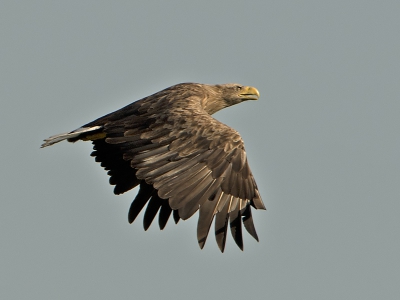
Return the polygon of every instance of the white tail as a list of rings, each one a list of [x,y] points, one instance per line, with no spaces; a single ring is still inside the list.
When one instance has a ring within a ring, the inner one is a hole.
[[[96,126],[92,127],[82,127],[68,133],[64,133],[52,136],[44,140],[44,142],[41,146],[41,148],[47,147],[64,140],[77,137],[83,133],[94,131],[101,128],[103,126]]]

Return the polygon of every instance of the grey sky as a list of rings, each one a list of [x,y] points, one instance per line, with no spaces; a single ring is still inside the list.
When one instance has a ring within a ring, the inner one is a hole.
[[[5,1],[0,3],[0,123],[2,130],[0,197],[0,299],[337,299],[400,299],[400,243],[399,238],[400,154],[400,57],[400,2],[395,1],[18,1]],[[51,135],[71,130],[142,97],[176,83],[189,81],[207,83],[236,82],[257,87],[261,93],[260,101],[240,104],[216,114],[216,118],[239,131],[245,142],[250,164],[268,210],[254,212],[260,243],[245,235],[245,252],[240,252],[229,235],[225,253],[221,255],[212,235],[203,250],[199,250],[196,239],[197,214],[191,220],[174,225],[171,220],[163,232],[153,225],[147,233],[143,231],[140,217],[132,226],[127,223],[128,209],[136,191],[114,197],[105,171],[90,157],[91,143],[61,143],[47,149],[39,149],[42,140]]]

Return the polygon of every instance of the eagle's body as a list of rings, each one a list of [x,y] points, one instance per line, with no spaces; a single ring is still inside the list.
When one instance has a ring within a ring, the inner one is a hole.
[[[246,100],[257,100],[259,95],[256,89],[235,84],[217,85],[207,85],[190,83],[176,85],[144,98],[68,133],[54,136],[46,140],[42,147],[48,146],[65,139],[71,142],[79,140],[92,140],[94,145],[93,155],[110,174],[110,184],[115,185],[114,194],[121,194],[140,184],[140,189],[129,211],[129,223],[133,221],[148,201],[144,219],[144,226],[147,230],[159,210],[159,225],[162,230],[172,212],[176,223],[181,219],[187,219],[200,210],[197,233],[199,245],[203,249],[212,221],[215,215],[215,233],[219,248],[224,251],[228,222],[230,225],[232,234],[238,246],[243,249],[241,222],[254,238],[258,239],[253,223],[250,205],[258,209],[265,209],[260,197],[255,181],[248,165],[243,142],[240,136],[236,131],[210,116],[219,110]]]

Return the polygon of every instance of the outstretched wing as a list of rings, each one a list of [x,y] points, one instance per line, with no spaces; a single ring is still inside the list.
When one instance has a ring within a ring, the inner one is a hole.
[[[133,221],[148,201],[144,219],[144,226],[147,230],[159,210],[159,227],[163,229],[172,212],[176,223],[180,219],[188,219],[198,210],[200,210],[197,233],[199,246],[203,248],[212,222],[215,216],[215,234],[219,248],[224,251],[228,225],[230,224],[232,236],[239,247],[243,250],[242,231],[242,222],[246,230],[258,241],[252,218],[250,205],[258,209],[265,209],[260,197],[257,186],[249,167],[243,142],[239,134],[231,128],[219,122],[203,111],[194,107],[167,109],[163,107],[162,112],[155,112],[156,107],[143,105],[137,107],[135,113],[121,119],[110,121],[104,124],[103,131],[107,134],[104,140],[95,140],[93,156],[107,169],[110,176],[110,183],[115,185],[115,193],[120,194],[140,184],[140,190],[130,208],[129,221]]]

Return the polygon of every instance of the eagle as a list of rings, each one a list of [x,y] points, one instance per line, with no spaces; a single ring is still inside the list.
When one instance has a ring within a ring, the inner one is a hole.
[[[158,212],[158,221],[160,229],[164,229],[171,214],[176,224],[181,219],[186,220],[199,210],[197,230],[197,238],[200,249],[204,247],[211,225],[214,219],[216,241],[221,252],[224,252],[228,226],[238,247],[243,251],[242,224],[249,234],[258,241],[258,237],[254,226],[251,209],[265,209],[257,186],[249,166],[243,141],[238,132],[210,116],[224,108],[249,100],[258,100],[259,91],[254,87],[237,84],[221,84],[213,85],[194,83],[180,83],[153,94],[97,119],[73,131],[52,136],[45,140],[41,147],[46,147],[64,140],[75,142],[79,140],[92,141],[94,150],[91,154],[107,172],[110,184],[114,186],[114,194],[121,194],[139,186],[138,192],[129,209],[128,220],[131,224],[147,203],[142,224],[147,231]]]

